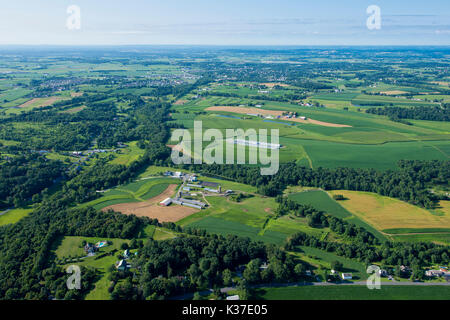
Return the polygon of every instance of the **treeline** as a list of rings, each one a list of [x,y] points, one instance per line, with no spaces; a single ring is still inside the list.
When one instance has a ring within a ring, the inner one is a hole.
[[[15,157],[8,160],[1,164],[0,169],[0,209],[12,206],[19,207],[38,200],[41,192],[50,187],[54,184],[56,180],[63,177],[65,167],[60,161],[50,160],[35,153]]]
[[[258,187],[258,192],[268,196],[275,196],[281,193],[287,186],[296,185],[321,188],[327,190],[339,189],[372,192],[406,201],[416,205],[428,208],[433,208],[440,197],[428,191],[429,187],[435,185],[449,186],[450,174],[450,161],[437,161],[402,160],[398,162],[399,170],[378,171],[374,169],[342,168],[331,169],[327,168],[310,169],[293,163],[281,164],[278,173],[272,176],[261,176],[258,167],[230,165],[191,166],[194,171],[213,176],[217,176]]]
[[[309,226],[316,228],[324,228],[329,227],[334,232],[338,234],[357,241],[357,242],[371,245],[375,245],[379,244],[379,240],[373,235],[364,229],[355,225],[316,209],[309,205],[304,205],[284,197],[280,196],[276,198],[279,205],[276,212],[280,216],[288,214],[292,214],[298,217],[306,217]]]
[[[387,116],[393,121],[397,121],[400,119],[425,120],[434,121],[450,121],[450,108],[432,107],[428,107],[418,106],[416,107],[394,107],[372,108],[366,109],[366,113]]]

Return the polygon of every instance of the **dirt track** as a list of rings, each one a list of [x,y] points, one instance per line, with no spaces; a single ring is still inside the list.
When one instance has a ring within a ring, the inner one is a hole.
[[[280,116],[280,120],[284,120],[289,121],[301,123],[307,123],[329,127],[352,127],[349,125],[331,123],[310,119],[303,120],[299,118],[281,118],[285,111],[277,110],[267,110],[259,108],[249,107],[243,107],[221,106],[213,106],[205,109],[205,110],[210,111],[221,111],[237,113],[244,114],[256,114],[276,116]]]
[[[141,202],[117,204],[106,207],[101,210],[106,211],[111,209],[117,212],[120,212],[124,214],[133,214],[137,216],[145,216],[153,219],[157,219],[161,222],[175,222],[194,213],[200,211],[193,208],[176,205],[171,205],[166,207],[158,204],[163,200],[172,196],[175,191],[177,186],[176,184],[172,184],[161,194],[146,201]]]

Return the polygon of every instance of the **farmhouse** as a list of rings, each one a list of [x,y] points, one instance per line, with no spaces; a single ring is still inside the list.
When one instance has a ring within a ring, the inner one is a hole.
[[[127,262],[127,261],[123,259],[119,261],[116,266],[117,270],[122,271],[124,271],[131,267],[130,266]]]
[[[264,262],[264,264],[263,262],[259,268],[260,270],[264,270],[268,268],[269,266],[270,265],[266,262]]]
[[[168,206],[172,203],[172,199],[170,198],[166,198],[166,199],[160,202],[160,204],[164,206]]]
[[[445,273],[443,271],[439,270],[427,270],[425,273],[426,276],[431,277],[440,277],[444,275]]]
[[[341,275],[343,280],[351,280],[352,278],[352,274],[350,273],[342,273],[342,275]]]
[[[94,254],[98,249],[97,247],[90,243],[86,243],[85,247],[84,245],[84,249],[86,253],[86,254],[90,255],[94,255]]]

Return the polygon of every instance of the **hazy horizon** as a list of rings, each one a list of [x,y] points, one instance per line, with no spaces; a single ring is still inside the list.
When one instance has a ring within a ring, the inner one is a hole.
[[[129,45],[258,46],[441,46],[450,45],[450,1],[432,0],[425,2],[417,0],[382,1],[366,0],[357,1],[351,0],[335,1],[325,0],[314,2],[298,0],[280,0],[276,3],[268,0],[217,0],[212,3],[205,0],[182,1],[178,0],[157,1],[153,0],[136,0],[125,3],[117,0],[106,1],[70,0],[55,1],[49,0],[34,1],[20,0],[9,2],[2,0],[0,15],[0,45],[116,46]],[[381,28],[369,30],[366,23],[370,15],[366,9],[373,4],[380,8]],[[76,12],[69,8],[74,5],[79,9],[79,25],[69,28],[66,24]]]

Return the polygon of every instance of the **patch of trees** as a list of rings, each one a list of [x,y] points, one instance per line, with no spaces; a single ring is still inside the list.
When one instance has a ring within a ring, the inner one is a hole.
[[[171,240],[161,241],[149,240],[139,251],[138,257],[134,257],[132,262],[139,271],[137,280],[133,280],[133,275],[116,271],[111,280],[115,283],[120,279],[127,279],[119,284],[115,284],[110,290],[113,299],[164,299],[172,296],[207,288],[215,288],[232,285],[232,279],[231,274],[240,266],[246,265],[243,277],[248,284],[274,282],[296,281],[300,275],[302,268],[297,268],[293,258],[274,246],[268,246],[261,242],[254,242],[249,239],[230,235],[226,237],[214,235],[208,235],[200,237],[191,235],[203,234],[201,230],[191,229],[185,229],[191,236],[175,238]],[[269,266],[265,269],[259,269],[265,260]]]
[[[19,207],[39,198],[40,194],[43,190],[52,186],[58,178],[62,178],[64,171],[64,165],[59,161],[49,160],[37,154],[30,154],[12,158],[4,162],[0,167],[0,208],[8,207],[12,206]]]
[[[398,121],[402,119],[424,120],[435,121],[450,121],[450,108],[416,106],[417,107],[395,107],[373,108],[366,109],[366,113],[388,116],[392,121]]]

